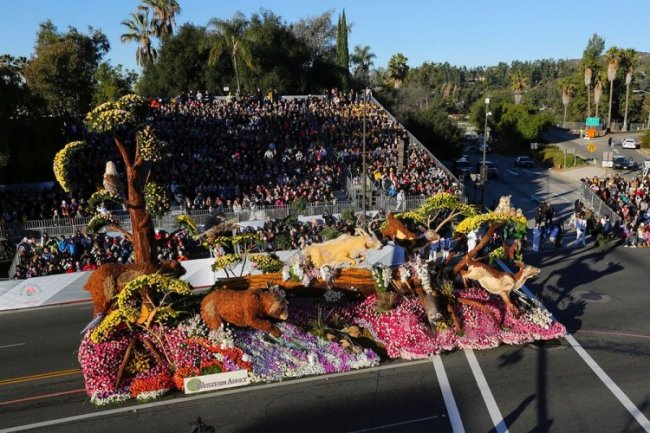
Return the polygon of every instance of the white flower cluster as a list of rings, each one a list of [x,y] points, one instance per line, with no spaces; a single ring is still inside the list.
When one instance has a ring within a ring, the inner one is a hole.
[[[136,398],[139,401],[147,401],[154,400],[159,398],[171,390],[168,388],[164,388],[159,390],[147,391],[139,393]]]
[[[372,269],[372,276],[374,280],[376,289],[379,292],[385,292],[388,290],[390,283],[392,279],[392,268],[385,266],[374,266]]]
[[[324,294],[324,297],[327,303],[334,303],[339,301],[343,296],[343,293],[340,292],[332,289],[328,289]]]
[[[282,281],[287,281],[291,279],[290,267],[286,265],[282,267],[281,273],[282,277]]]
[[[99,407],[119,403],[129,400],[131,397],[130,393],[125,393],[115,394],[105,398],[101,398],[97,396],[98,391],[91,396],[90,401],[94,406]]]
[[[188,338],[195,337],[204,337],[208,334],[209,330],[199,314],[197,314],[187,320],[180,325]]]
[[[218,329],[210,331],[207,338],[213,344],[219,344],[222,349],[234,348],[234,339],[232,331],[229,327],[222,323]]]
[[[420,281],[422,287],[426,294],[432,294],[431,280],[428,268],[425,262],[422,261],[418,258],[415,265],[415,270]]]
[[[324,265],[320,267],[320,278],[325,281],[325,282],[328,286],[330,282],[333,278],[333,273],[331,267],[327,265]]]
[[[552,315],[538,300],[534,299],[528,299],[531,306],[526,312],[525,316],[527,320],[531,323],[541,327],[548,330],[552,322]]]
[[[401,283],[407,283],[409,278],[413,275],[412,274],[410,267],[407,265],[401,265],[398,270],[399,275]]]

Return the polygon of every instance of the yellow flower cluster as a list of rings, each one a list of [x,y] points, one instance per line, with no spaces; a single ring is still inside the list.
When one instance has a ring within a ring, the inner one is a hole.
[[[251,254],[249,257],[250,260],[255,263],[258,269],[265,273],[279,272],[285,264],[274,254],[269,255],[267,254]]]
[[[146,207],[153,216],[161,216],[168,212],[170,208],[170,202],[165,189],[153,181],[146,184],[144,194]]]
[[[91,340],[96,343],[104,341],[113,331],[117,327],[122,324],[136,324],[139,317],[142,303],[142,299],[139,299],[139,295],[142,289],[158,292],[164,294],[171,292],[183,295],[191,295],[191,286],[186,282],[167,276],[159,274],[150,274],[138,277],[126,284],[124,288],[117,296],[117,309],[108,314],[102,321],[99,326],[92,331],[91,336]],[[161,305],[156,308],[156,322],[159,323],[170,317],[176,317],[177,313],[170,305]]]
[[[98,214],[93,216],[88,223],[87,228],[88,232],[95,233],[107,225],[111,225],[119,227],[120,226],[120,222],[116,217],[111,214]]]
[[[223,269],[229,267],[233,264],[238,262],[242,260],[242,256],[239,254],[226,254],[216,258],[212,266],[212,270],[215,271]]]
[[[152,161],[154,162],[162,160],[162,151],[165,143],[156,136],[150,126],[146,126],[143,130],[136,132],[136,141],[142,156],[146,161]]]
[[[489,252],[488,257],[488,261],[491,265],[492,264],[494,263],[496,259],[501,259],[505,257],[505,250],[503,246],[501,246]]]
[[[148,353],[140,350],[135,350],[127,367],[127,371],[132,374],[138,374],[136,373],[147,371],[151,366],[151,361],[150,357]]]
[[[117,296],[117,304],[119,309],[126,309],[130,308],[130,302],[135,295],[142,289],[146,287],[151,291],[155,291],[161,293],[171,292],[183,295],[191,295],[191,286],[187,282],[175,278],[160,274],[149,274],[140,276],[126,284],[124,288]]]
[[[71,185],[70,180],[68,177],[69,173],[68,174],[67,166],[70,162],[73,156],[79,151],[83,149],[86,145],[85,141],[74,141],[65,145],[63,149],[56,153],[53,163],[53,171],[58,182],[65,192],[70,192]]]
[[[117,108],[136,114],[140,113],[148,108],[148,104],[146,99],[138,95],[134,94],[128,94],[121,97],[115,104]]]
[[[188,215],[185,214],[177,216],[176,221],[179,226],[183,227],[183,226],[193,235],[199,234],[198,233],[198,228],[196,222]]]
[[[526,223],[525,216],[510,216],[502,214],[496,214],[490,211],[489,213],[481,214],[468,217],[459,223],[455,230],[458,233],[466,234],[473,230],[477,230],[484,224],[504,222],[511,222],[517,225],[517,224]]]
[[[113,331],[116,327],[123,323],[124,319],[122,312],[118,310],[114,310],[108,314],[96,328],[91,332],[90,339],[96,344],[100,343],[106,339]]]
[[[89,130],[100,133],[109,132],[122,127],[134,124],[136,120],[135,116],[128,111],[117,108],[108,108],[111,107],[115,107],[115,104],[105,103],[97,107],[87,114],[86,119],[86,123]]]
[[[103,202],[112,201],[118,203],[123,202],[119,195],[112,193],[105,189],[100,189],[91,195],[88,201],[88,205],[90,209],[94,212],[97,206]]]
[[[256,243],[261,240],[261,233],[241,233],[243,234],[238,234],[232,237],[231,241],[233,245],[251,245]]]

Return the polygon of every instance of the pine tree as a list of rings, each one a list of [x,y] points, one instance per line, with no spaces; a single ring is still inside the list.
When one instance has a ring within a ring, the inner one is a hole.
[[[349,87],[349,61],[348,38],[348,32],[345,11],[344,9],[341,15],[339,15],[337,41],[337,63],[341,70],[341,83],[343,90],[347,91]]]

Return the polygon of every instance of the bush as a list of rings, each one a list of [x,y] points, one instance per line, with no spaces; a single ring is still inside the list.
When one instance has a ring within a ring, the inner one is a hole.
[[[650,149],[650,129],[649,129],[645,131],[641,137],[640,145],[642,149],[643,148]]]
[[[539,157],[541,158],[541,162],[546,164],[551,165],[555,168],[563,168],[565,155],[563,150],[555,146],[545,146],[539,153]],[[587,165],[587,161],[572,154],[566,154],[566,167],[582,166]]]

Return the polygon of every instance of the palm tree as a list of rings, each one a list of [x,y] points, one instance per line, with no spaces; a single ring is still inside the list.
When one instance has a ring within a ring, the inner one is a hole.
[[[520,104],[523,92],[527,85],[528,81],[528,77],[521,70],[517,70],[512,73],[511,78],[511,86],[514,92],[515,104]]]
[[[608,114],[608,128],[611,128],[611,115],[613,96],[613,81],[615,80],[617,71],[621,60],[621,50],[613,46],[605,53],[605,62],[607,65],[607,76],[610,83],[609,107]]]
[[[351,62],[355,65],[355,74],[360,78],[367,84],[369,81],[369,75],[370,67],[374,65],[372,59],[376,57],[376,56],[371,50],[370,46],[366,46],[362,47],[360,45],[356,45],[353,53],[351,57]]]
[[[604,87],[603,80],[600,76],[597,76],[595,81],[594,90],[595,112],[595,116],[599,118],[599,104],[603,91]]]
[[[231,57],[235,73],[237,86],[237,95],[240,95],[240,84],[238,64],[238,58],[250,69],[254,68],[252,53],[252,46],[253,40],[247,32],[248,23],[244,15],[239,11],[230,21],[213,18],[208,22],[208,28],[212,27],[215,29],[211,37],[211,45],[208,63],[212,65],[216,64],[223,52],[227,50]]]
[[[592,74],[593,72],[591,68],[590,67],[586,67],[584,71],[584,82],[587,87],[588,102],[587,113],[587,117],[589,117],[591,113],[590,101],[591,87]]]
[[[175,24],[175,16],[180,13],[181,8],[176,0],[141,0],[142,4],[137,8],[140,10],[146,10],[151,9],[153,12],[151,23],[155,30],[155,36],[164,39],[172,35]]]
[[[136,61],[138,65],[143,66],[154,63],[157,57],[157,50],[152,44],[152,37],[155,36],[155,31],[151,24],[149,17],[148,10],[141,10],[131,14],[131,18],[120,23],[127,28],[127,32],[121,35],[121,43],[132,42],[138,42],[139,46],[136,51]]]
[[[409,68],[407,64],[408,59],[401,53],[399,53],[392,56],[388,64],[388,74],[389,78],[393,81],[394,88],[399,89],[403,83],[407,75]]]
[[[638,60],[638,55],[635,50],[630,48],[631,49],[625,49],[622,54],[622,63],[625,69],[625,80],[626,90],[625,109],[623,126],[623,130],[626,131],[628,130],[628,115],[629,101],[630,85],[632,80],[635,67]]]
[[[561,79],[559,85],[560,83],[562,102],[564,106],[563,127],[566,127],[566,118],[567,110],[570,100],[572,96],[575,91],[575,85],[567,79]]]

